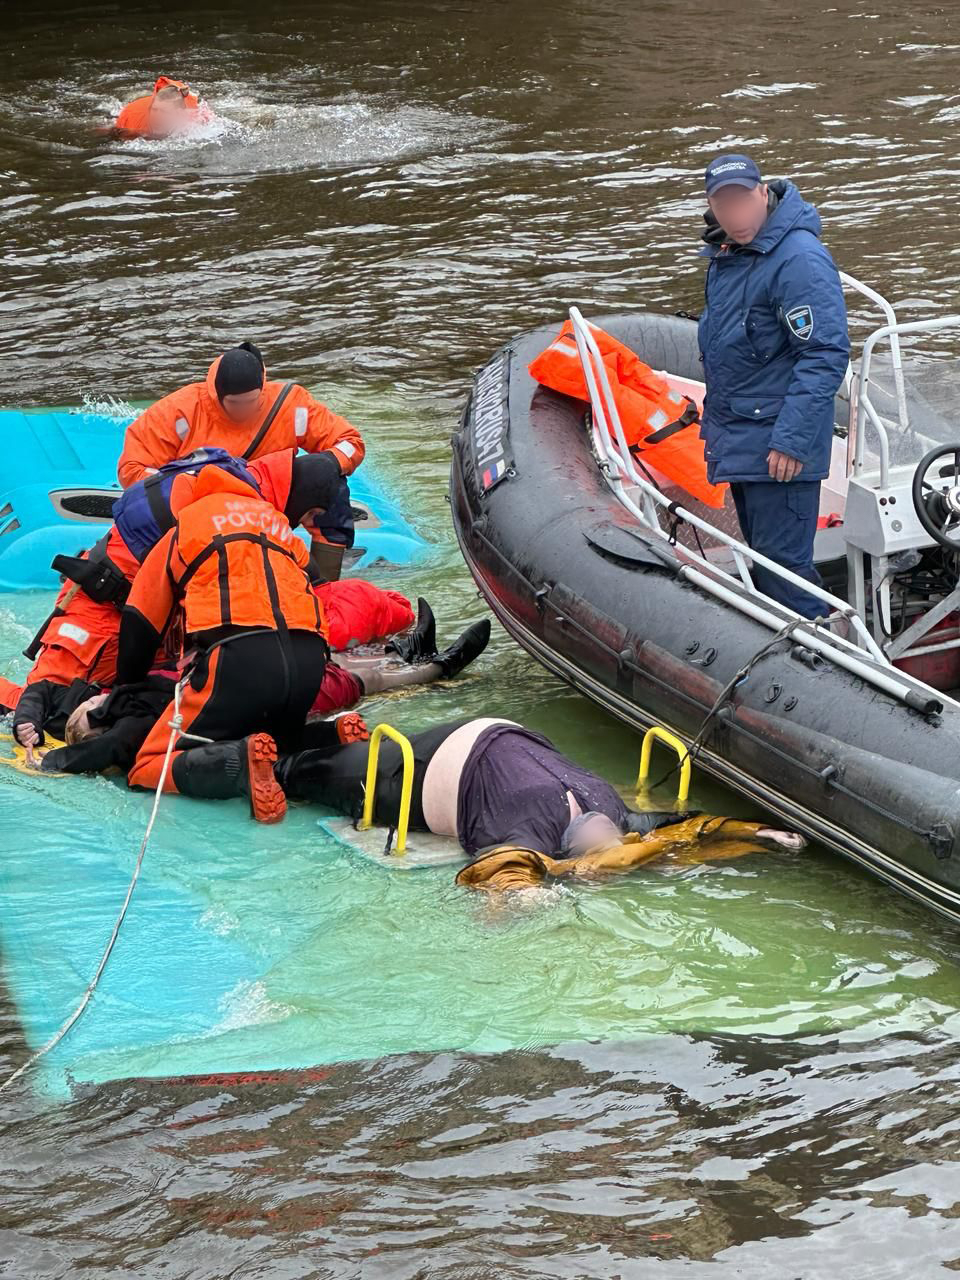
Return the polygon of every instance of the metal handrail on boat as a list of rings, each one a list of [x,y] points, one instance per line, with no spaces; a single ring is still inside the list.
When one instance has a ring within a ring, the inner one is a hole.
[[[887,429],[869,397],[869,377],[874,351],[878,343],[888,338],[899,359],[899,337],[904,334],[927,333],[960,326],[960,315],[949,315],[944,317],[908,322],[893,321],[873,331],[865,341],[858,380],[856,430],[853,473],[859,475],[864,472],[865,420],[868,416],[878,436],[880,451],[879,487],[886,488],[889,484],[889,439]],[[906,415],[902,421],[905,430],[911,430]]]
[[[876,305],[883,315],[887,326],[891,333],[891,360],[900,425],[905,432],[909,428],[907,402],[901,350],[897,331],[898,321],[893,305],[876,290],[848,273],[840,271],[839,276],[843,286],[858,292]],[[848,452],[848,472],[852,469]],[[861,390],[867,385],[861,378]],[[886,441],[884,432],[884,445]]]
[[[687,547],[674,549],[690,562],[679,569],[685,579],[772,630],[781,630],[786,622],[794,620],[806,646],[915,709],[928,712],[942,706],[922,684],[901,679],[852,605],[791,572],[674,502],[639,473],[630,454],[603,360],[593,333],[577,307],[571,306],[569,313],[592,407],[594,442],[603,475],[620,503],[652,534],[673,545],[673,537],[660,525],[660,509],[731,548],[738,571],[737,577]],[[823,628],[758,590],[749,576],[750,565],[758,565],[827,604],[829,616],[845,618],[857,637],[858,645]],[[639,491],[643,502],[642,510],[624,489],[624,477]]]

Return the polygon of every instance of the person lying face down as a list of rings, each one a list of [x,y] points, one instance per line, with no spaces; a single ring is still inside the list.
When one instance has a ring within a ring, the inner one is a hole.
[[[449,723],[411,736],[415,776],[409,828],[455,838],[475,860],[460,872],[457,883],[478,888],[526,888],[552,875],[593,874],[629,869],[673,849],[696,850],[705,857],[728,857],[763,848],[802,849],[803,837],[725,818],[630,811],[611,784],[565,757],[544,737],[508,720],[482,719]],[[362,813],[367,750],[356,744],[331,752],[304,751],[280,758],[275,767],[276,778],[290,799],[318,802],[355,819]],[[394,824],[399,808],[403,775],[401,750],[395,743],[383,741],[373,819],[384,825]]]
[[[187,132],[214,119],[212,111],[186,83],[161,75],[155,83],[153,92],[133,100],[121,110],[110,131],[122,137],[141,137],[160,139]]]

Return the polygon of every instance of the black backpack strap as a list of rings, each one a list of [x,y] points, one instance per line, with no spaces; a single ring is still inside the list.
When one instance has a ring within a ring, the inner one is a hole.
[[[165,477],[158,472],[144,480],[144,493],[151,513],[162,535],[172,528],[176,522],[171,509],[169,501],[165,499],[160,488]]]
[[[249,461],[262,442],[288,396],[296,384],[292,381],[285,383],[254,438],[240,456],[245,461]]]

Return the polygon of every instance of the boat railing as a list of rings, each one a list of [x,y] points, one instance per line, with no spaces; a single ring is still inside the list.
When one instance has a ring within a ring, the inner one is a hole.
[[[853,432],[853,466],[847,470],[858,477],[868,470],[865,463],[866,423],[868,419],[876,434],[879,447],[879,487],[886,488],[890,483],[890,453],[888,429],[874,405],[870,395],[870,373],[876,348],[882,341],[889,340],[892,350],[900,351],[899,338],[904,335],[926,334],[960,326],[960,315],[950,315],[918,321],[889,323],[873,331],[865,341],[857,381],[855,428]],[[901,426],[906,432],[912,431],[905,404]]]
[[[907,431],[909,427],[907,402],[901,350],[897,328],[898,321],[894,307],[886,298],[873,288],[847,272],[840,271],[839,276],[844,287],[859,293],[877,306],[884,318],[885,325],[890,331],[891,364],[893,377],[898,419],[902,430]],[[865,389],[867,384],[857,378],[852,363],[848,368],[848,386],[851,392],[856,385],[859,393],[851,397],[852,404],[856,406],[855,414],[860,415],[860,389]],[[862,436],[862,431],[850,430],[848,440],[848,475],[853,469],[853,455],[854,441]],[[885,431],[881,426],[881,433],[884,444],[888,444]],[[871,405],[867,412],[873,411]]]
[[[910,705],[919,705],[918,685],[900,678],[853,606],[766,557],[668,497],[638,470],[630,451],[596,338],[578,308],[572,305],[569,313],[590,399],[594,445],[604,477],[619,501],[650,533],[668,542],[685,562],[679,572],[689,582],[776,632],[792,621],[804,645]],[[825,607],[822,619],[808,620],[756,588],[749,573],[757,565],[821,601]],[[662,515],[672,527],[677,519],[726,546],[732,554],[737,575],[690,548],[677,545],[671,531],[662,527]],[[845,624],[852,639],[829,628]],[[638,495],[639,503],[626,491],[624,480]]]

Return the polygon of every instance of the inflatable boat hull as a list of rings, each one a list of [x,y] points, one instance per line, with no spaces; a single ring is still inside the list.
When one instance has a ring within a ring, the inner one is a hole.
[[[451,500],[455,529],[464,558],[487,602],[510,634],[546,668],[640,731],[661,722],[690,743],[703,730],[706,716],[739,668],[773,639],[770,629],[682,578],[680,560],[666,541],[642,530],[608,488],[593,457],[583,403],[536,386],[526,367],[556,334],[556,325],[524,335],[499,351],[478,375],[453,446]],[[697,762],[714,776],[760,803],[782,820],[861,863],[908,894],[960,921],[960,705],[945,697],[940,714],[915,709],[793,640],[771,649],[709,719]],[[599,318],[599,323],[653,366],[690,379],[699,377],[695,326],[681,319],[641,315]],[[925,686],[908,680],[919,704],[937,696]]]

